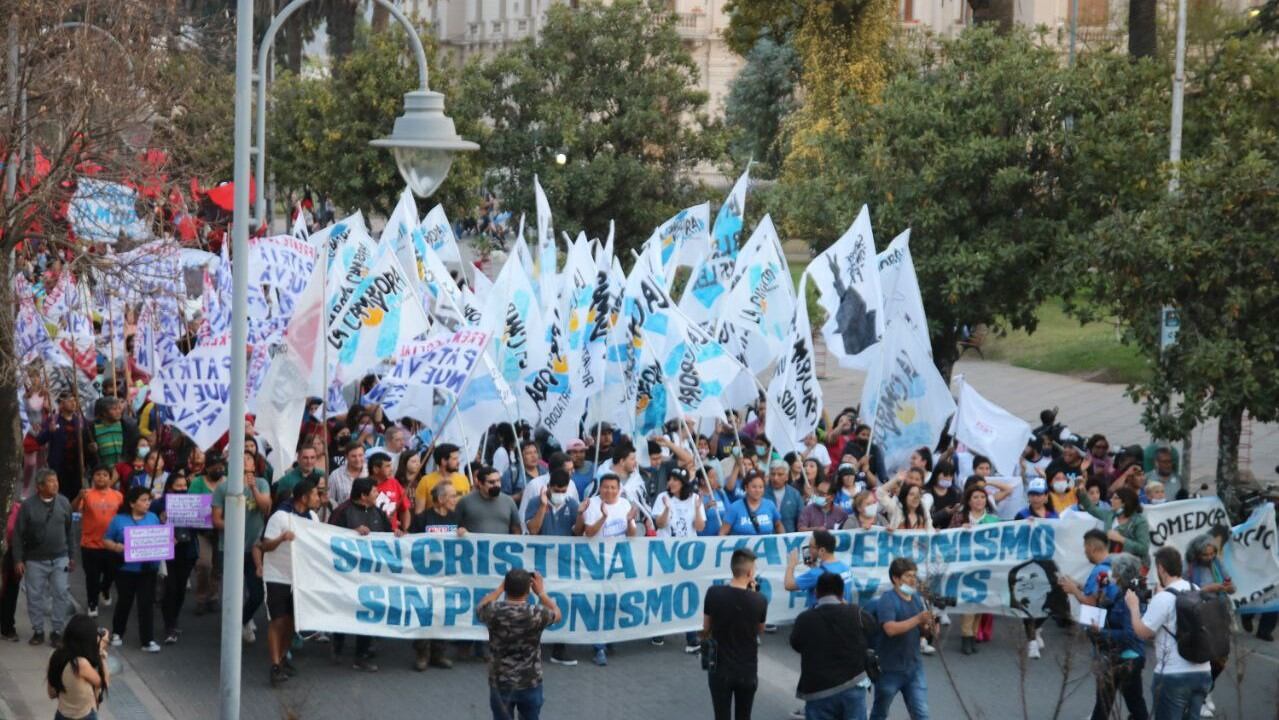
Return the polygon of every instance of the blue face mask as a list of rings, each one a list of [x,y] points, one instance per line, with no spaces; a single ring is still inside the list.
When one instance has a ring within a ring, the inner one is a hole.
[[[825,507],[827,504],[827,498],[824,496],[815,496],[812,500],[812,504],[818,507]]]
[[[913,586],[907,585],[903,583],[898,586],[898,591],[903,595],[909,598],[913,596],[915,592],[915,588]]]

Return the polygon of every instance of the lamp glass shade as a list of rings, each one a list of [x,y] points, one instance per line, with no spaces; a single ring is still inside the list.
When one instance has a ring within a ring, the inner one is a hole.
[[[454,151],[437,149],[409,147],[394,147],[392,151],[400,174],[413,194],[419,197],[427,197],[433,194],[447,176],[454,158]]]

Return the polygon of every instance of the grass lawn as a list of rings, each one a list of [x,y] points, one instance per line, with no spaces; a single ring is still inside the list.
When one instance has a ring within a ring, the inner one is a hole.
[[[1015,330],[1002,337],[992,335],[988,337],[982,348],[986,359],[1005,362],[1018,367],[1074,376],[1097,382],[1127,383],[1144,379],[1148,372],[1146,362],[1134,348],[1120,344],[1113,323],[1100,322],[1081,325],[1077,320],[1066,315],[1059,301],[1049,301],[1040,308],[1038,326],[1033,334]]]

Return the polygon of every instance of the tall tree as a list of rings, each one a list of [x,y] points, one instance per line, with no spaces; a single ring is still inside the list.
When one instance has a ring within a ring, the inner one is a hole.
[[[703,110],[708,96],[696,88],[696,67],[675,30],[674,17],[659,0],[618,0],[606,6],[598,2],[583,3],[577,11],[557,4],[550,9],[539,42],[527,41],[499,55],[469,75],[463,95],[485,112],[491,127],[482,140],[481,158],[488,170],[488,182],[509,209],[533,213],[533,174],[537,174],[555,209],[557,230],[584,231],[602,237],[611,219],[617,222],[619,248],[641,242],[657,224],[688,202],[691,189],[687,171],[717,155]],[[567,156],[565,165],[555,163],[558,153]]]
[[[796,105],[796,90],[800,66],[798,57],[790,43],[779,43],[766,36],[760,39],[748,54],[746,64],[731,84],[725,106],[725,122],[731,133],[730,152],[739,165],[744,166],[752,158],[760,164],[751,174],[758,177],[775,177],[780,168],[783,157],[781,137],[782,124]]]

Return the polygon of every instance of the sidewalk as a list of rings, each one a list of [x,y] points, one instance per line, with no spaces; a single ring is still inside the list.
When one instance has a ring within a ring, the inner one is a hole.
[[[57,703],[47,698],[45,672],[52,649],[48,642],[35,648],[27,644],[32,634],[26,607],[25,588],[19,599],[16,621],[20,642],[0,641],[0,720],[31,720],[53,716]],[[99,717],[105,720],[173,720],[173,715],[137,675],[119,648],[112,648],[110,655],[111,680],[107,698],[99,712]],[[77,608],[83,595],[83,575],[78,566],[72,576],[72,595]],[[111,608],[102,608],[102,613],[97,619],[100,626],[109,627]]]
[[[1073,377],[1019,368],[1002,363],[966,358],[956,365],[953,376],[964,375],[968,383],[986,398],[1035,426],[1039,425],[1039,412],[1055,406],[1059,408],[1058,420],[1083,437],[1096,433],[1105,434],[1113,446],[1137,444],[1145,445],[1150,437],[1141,424],[1142,408],[1125,395],[1125,385],[1092,382]],[[1251,422],[1245,422],[1245,435],[1240,448],[1241,469],[1250,467],[1260,481],[1274,480],[1279,459],[1279,425]],[[832,415],[841,408],[859,404],[865,373],[841,368],[828,355],[826,363],[818,366],[826,406]],[[1194,431],[1191,477],[1197,480],[1206,479],[1211,485],[1217,462],[1217,422],[1210,421]]]

